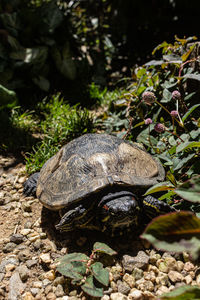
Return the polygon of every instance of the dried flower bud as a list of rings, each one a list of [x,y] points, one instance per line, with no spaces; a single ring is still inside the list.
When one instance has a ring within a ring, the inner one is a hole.
[[[148,105],[150,105],[155,102],[156,98],[154,93],[152,92],[147,92],[149,91],[145,92],[142,94],[142,101],[143,101]]]
[[[152,119],[150,118],[148,118],[144,120],[145,125],[152,124]]]
[[[178,111],[174,110],[170,112],[171,116],[174,117],[178,116]]]
[[[163,124],[159,123],[158,123],[154,126],[154,130],[159,133],[166,131],[165,130],[165,126]]]
[[[172,92],[172,98],[173,100],[177,100],[181,99],[181,95],[179,91],[177,90],[176,90]]]

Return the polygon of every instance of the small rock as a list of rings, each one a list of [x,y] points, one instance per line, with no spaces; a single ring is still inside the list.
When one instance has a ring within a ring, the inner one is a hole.
[[[24,262],[28,260],[29,258],[30,260],[31,255],[28,249],[26,249],[21,251],[20,251],[18,255],[19,260],[22,262]]]
[[[40,289],[38,288],[31,288],[30,290],[33,296],[36,296],[40,291]]]
[[[19,244],[23,242],[24,240],[24,236],[21,234],[13,234],[10,238],[10,242],[12,242],[16,244]]]
[[[33,286],[34,288],[38,288],[41,289],[43,285],[41,281],[35,281],[34,283],[33,281]]]
[[[155,273],[152,271],[148,272],[144,272],[144,279],[148,281],[152,281],[150,282],[155,283],[156,279]]]
[[[149,263],[155,265],[158,260],[161,259],[161,255],[157,253],[150,253]]]
[[[51,281],[49,279],[45,278],[42,282],[43,287],[46,287],[47,285],[51,285]]]
[[[34,242],[33,247],[36,249],[34,250],[38,250],[43,247],[43,244],[40,239],[38,239]]]
[[[169,271],[168,275],[170,280],[174,283],[183,281],[183,277],[184,278],[182,274],[176,271]]]
[[[6,244],[3,248],[3,252],[6,253],[13,252],[14,248],[15,250],[16,244],[12,242],[10,242]]]
[[[162,261],[162,259],[158,262],[160,263],[156,262],[158,263],[158,268],[160,272],[167,273],[169,272],[169,267],[167,266],[165,261]]]
[[[184,267],[184,263],[181,261],[177,261],[177,271],[180,272],[182,271]]]
[[[20,233],[25,236],[26,236],[32,232],[32,229],[26,228],[25,228],[21,230]]]
[[[131,275],[127,273],[125,273],[123,277],[123,281],[127,283],[131,289],[132,288],[135,286],[135,278]]]
[[[26,300],[34,300],[35,299],[31,293],[29,292],[25,292],[27,293],[23,294],[23,298],[21,299]]]
[[[46,264],[50,264],[51,262],[50,254],[48,253],[42,253],[40,256],[40,258],[41,262]]]
[[[46,299],[49,300],[56,300],[56,295],[52,292],[50,292],[50,293],[46,295]]]
[[[56,288],[55,294],[57,297],[61,297],[64,296],[64,291],[62,285],[58,284]]]
[[[149,256],[143,251],[139,251],[137,255],[138,256],[133,257],[128,255],[124,255],[123,258],[122,262],[123,266],[126,271],[132,272],[135,266],[136,267],[142,269],[146,269],[148,265],[149,261]]]
[[[132,273],[132,274],[135,279],[135,281],[136,281],[142,278],[143,276],[143,270],[142,270],[138,268],[134,268],[133,272]]]
[[[18,179],[18,183],[19,183],[23,184],[26,180],[26,177],[24,175],[23,177],[19,177]]]
[[[7,264],[5,267],[6,274],[8,272],[9,272],[13,271],[16,267],[16,265],[12,264]]]
[[[27,259],[26,264],[29,269],[34,266],[37,265],[37,260],[33,259],[29,260],[28,261]]]
[[[48,279],[49,281],[53,281],[55,278],[55,274],[54,270],[51,270],[43,274],[42,275],[43,280],[44,279]]]
[[[56,277],[53,283],[54,286],[57,286],[59,283],[60,285],[64,284],[65,281],[64,276],[60,276]]]
[[[125,282],[123,282],[119,280],[117,283],[118,291],[119,293],[123,294],[128,295],[128,293],[129,293],[131,289],[127,283]]]
[[[139,290],[135,289],[131,291],[128,296],[128,299],[133,300],[143,300],[144,299],[143,296],[142,292]]]
[[[31,221],[27,221],[24,225],[24,229],[31,229],[32,228],[32,224]]]
[[[27,267],[28,266],[22,265],[18,267],[17,270],[19,273],[21,280],[24,282],[28,279],[29,275],[29,271]]]
[[[9,289],[8,300],[18,300],[22,293],[25,289],[25,284],[23,284],[21,280],[18,272],[15,272],[11,277],[9,281]]]
[[[1,273],[5,272],[5,266],[10,264],[13,265],[13,264],[17,266],[19,264],[19,260],[18,260],[17,256],[12,254],[13,255],[7,256],[2,260],[2,261],[0,265],[0,272],[3,272]]]
[[[164,286],[169,286],[170,284],[168,275],[166,273],[162,273],[160,272],[156,278],[156,283],[159,284],[160,284]]]
[[[111,298],[107,295],[103,295],[105,296],[101,297],[101,300],[109,300]]]
[[[186,262],[184,266],[184,270],[187,272],[193,271],[195,268],[193,264],[194,263],[192,263],[188,261],[189,262]]]
[[[136,281],[135,286],[136,284],[136,288],[142,291],[147,291],[145,290],[152,291],[154,290],[154,284],[152,282],[148,281],[147,281],[143,278],[139,279],[141,280]]]
[[[193,280],[191,276],[192,275],[187,275],[187,277],[186,275],[184,279],[186,283],[188,285],[190,285],[191,284]]]
[[[165,293],[169,292],[169,288],[165,286],[163,286],[159,287],[160,288],[156,291],[156,295],[159,296],[163,294],[164,293]]]
[[[121,266],[119,265],[115,266],[112,266],[110,270],[110,272],[112,276],[112,280],[116,281],[121,278],[121,275],[120,275],[122,272],[123,271]]]
[[[198,274],[196,278],[196,281],[197,285],[200,285],[200,274]]]
[[[110,295],[110,299],[113,300],[127,300],[128,298],[128,297],[118,292],[119,293],[113,293]]]
[[[176,258],[174,258],[170,256],[169,256],[165,258],[164,261],[167,267],[171,270],[177,270],[177,263],[175,259]]]

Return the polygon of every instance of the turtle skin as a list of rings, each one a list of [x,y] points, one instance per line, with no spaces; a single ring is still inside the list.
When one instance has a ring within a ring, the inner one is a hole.
[[[71,141],[60,149],[57,154],[48,160],[43,166],[40,172],[32,175],[27,181],[24,186],[24,194],[29,195],[35,193],[37,197],[46,208],[53,210],[60,210],[63,217],[56,228],[61,230],[68,231],[78,228],[86,228],[104,230],[113,227],[128,227],[139,222],[142,215],[153,217],[166,212],[175,211],[172,207],[154,198],[148,198],[142,199],[141,195],[147,188],[164,180],[165,174],[164,168],[159,161],[154,158],[141,147],[128,141],[123,140],[115,136],[104,134],[86,134]]]

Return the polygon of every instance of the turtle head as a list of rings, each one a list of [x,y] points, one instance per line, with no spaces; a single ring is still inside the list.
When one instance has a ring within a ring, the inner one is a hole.
[[[102,225],[102,230],[104,231],[108,229],[112,230],[113,233],[116,229],[120,231],[132,225],[138,225],[138,219],[140,212],[140,208],[137,201],[136,197],[132,192],[128,191],[119,191],[117,192],[110,193],[105,196],[103,196],[98,206],[100,210],[99,217],[100,217],[100,221]]]

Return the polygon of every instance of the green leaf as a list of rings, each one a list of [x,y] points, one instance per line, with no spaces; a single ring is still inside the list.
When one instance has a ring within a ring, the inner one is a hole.
[[[96,297],[103,297],[103,288],[99,288],[95,287],[93,280],[93,276],[92,275],[88,277],[87,278],[85,282],[81,287],[85,293],[86,293],[91,296]]]
[[[188,58],[191,53],[196,45],[195,43],[191,46],[190,46],[189,50],[182,55],[181,57],[183,62],[185,62]]]
[[[189,180],[181,185],[176,189],[174,191],[175,193],[184,199],[192,202],[196,202],[200,203],[200,175]]]
[[[87,267],[87,263],[89,259],[89,257],[82,253],[70,253],[72,254],[68,254],[63,257],[59,259],[60,263],[57,267],[57,271],[61,273],[61,274],[74,280],[75,281],[79,281],[84,278],[83,277],[83,276],[86,272]]]
[[[74,252],[74,253],[67,254],[57,260],[61,261],[59,262],[62,263],[69,263],[73,261],[81,261],[87,263],[87,262],[89,259],[90,258],[86,255],[82,253],[78,253]]]
[[[112,255],[116,255],[117,253],[116,251],[112,249],[107,245],[103,243],[99,242],[96,242],[93,247],[93,250],[96,252],[107,253],[105,254]]]
[[[159,183],[149,188],[144,195],[144,196],[154,193],[162,191],[174,190],[175,187],[174,186],[171,182],[167,181],[165,182]]]
[[[200,81],[200,74],[186,74],[182,77],[185,78],[186,78]]]
[[[72,263],[62,264],[58,265],[56,269],[57,269],[58,272],[67,277],[75,280],[76,281],[81,281],[83,278],[83,276],[86,272],[86,266],[82,263],[74,262]]]
[[[174,171],[178,170],[184,166],[186,165],[186,163],[194,157],[195,153],[191,153],[193,154],[190,154],[186,157],[181,159],[179,163],[178,163],[174,169]]]
[[[97,262],[93,264],[92,263],[91,269],[93,274],[97,281],[98,281],[102,284],[106,286],[108,286],[109,282],[109,271],[107,269],[103,268],[103,264],[101,262]]]
[[[197,105],[194,105],[191,107],[190,108],[182,118],[183,124],[184,122],[195,109],[200,106],[200,104],[195,104]]]
[[[160,300],[169,300],[167,299],[174,300],[186,300],[190,299],[191,300],[195,300],[200,299],[200,288],[197,286],[186,285],[175,289],[172,291],[168,293],[163,294],[160,296],[159,297]]]
[[[144,232],[141,237],[147,240],[152,243],[154,247],[167,251],[181,252],[184,251],[190,252],[194,259],[197,259],[200,249],[200,219],[196,217],[193,213],[184,211],[179,212],[175,212],[160,216],[154,219],[146,228]]]
[[[179,145],[176,150],[176,153],[178,153],[182,151],[184,151],[188,149],[193,148],[200,147],[200,142],[189,142],[188,141],[184,142],[185,143]]]

